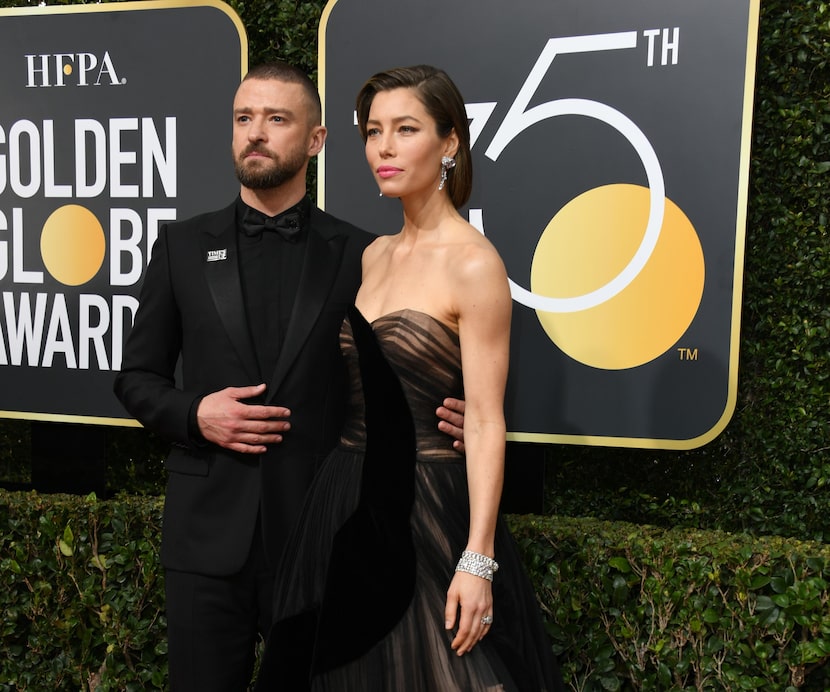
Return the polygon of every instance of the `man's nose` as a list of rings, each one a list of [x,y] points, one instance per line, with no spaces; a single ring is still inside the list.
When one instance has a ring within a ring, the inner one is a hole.
[[[252,119],[247,133],[249,141],[262,141],[265,137],[265,132],[262,121],[258,119]]]

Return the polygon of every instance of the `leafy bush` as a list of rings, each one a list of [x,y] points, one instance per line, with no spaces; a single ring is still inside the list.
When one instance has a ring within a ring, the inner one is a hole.
[[[567,681],[574,690],[698,690],[703,689],[830,690],[830,608],[830,546],[772,537],[761,538],[710,531],[661,529],[657,527],[583,519],[515,515],[508,518],[538,594],[547,627]],[[4,616],[0,630],[0,690],[132,690],[163,689],[167,682],[163,579],[158,557],[162,502],[158,498],[121,496],[107,502],[88,497],[0,491],[0,520],[6,528],[0,538],[0,604]]]
[[[0,523],[4,528],[0,538],[0,609],[3,613],[0,637],[3,654],[0,671],[0,690],[129,690],[162,689],[166,682],[166,647],[162,576],[157,555],[162,503],[158,498],[133,498],[126,496],[105,503],[89,497],[0,492]]]
[[[780,691],[830,689],[830,613],[827,608],[830,573],[830,546],[775,537],[761,538],[710,531],[661,529],[657,527],[571,518],[511,517],[511,527],[523,551],[568,683],[576,690],[670,690],[733,689]]]

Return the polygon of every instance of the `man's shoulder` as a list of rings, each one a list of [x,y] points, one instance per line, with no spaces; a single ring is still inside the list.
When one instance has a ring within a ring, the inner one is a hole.
[[[351,223],[341,219],[312,205],[311,218],[311,224],[314,230],[327,237],[338,235],[346,235],[365,246],[373,240],[375,236],[369,232]]]
[[[212,225],[225,223],[230,218],[234,218],[236,201],[235,200],[223,208],[210,211],[203,212],[187,218],[170,222],[167,226],[177,231],[192,228],[201,228]]]

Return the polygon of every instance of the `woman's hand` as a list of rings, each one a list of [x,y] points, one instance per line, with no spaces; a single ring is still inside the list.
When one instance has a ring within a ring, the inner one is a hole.
[[[457,633],[450,647],[460,656],[469,652],[489,631],[493,615],[492,583],[488,580],[465,572],[456,572],[448,590],[445,612],[445,629],[450,630],[458,625]]]

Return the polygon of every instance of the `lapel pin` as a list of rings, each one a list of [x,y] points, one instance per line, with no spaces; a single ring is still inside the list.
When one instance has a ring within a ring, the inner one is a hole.
[[[227,249],[220,249],[216,250],[208,250],[207,255],[207,262],[213,262],[225,260],[227,259]]]

